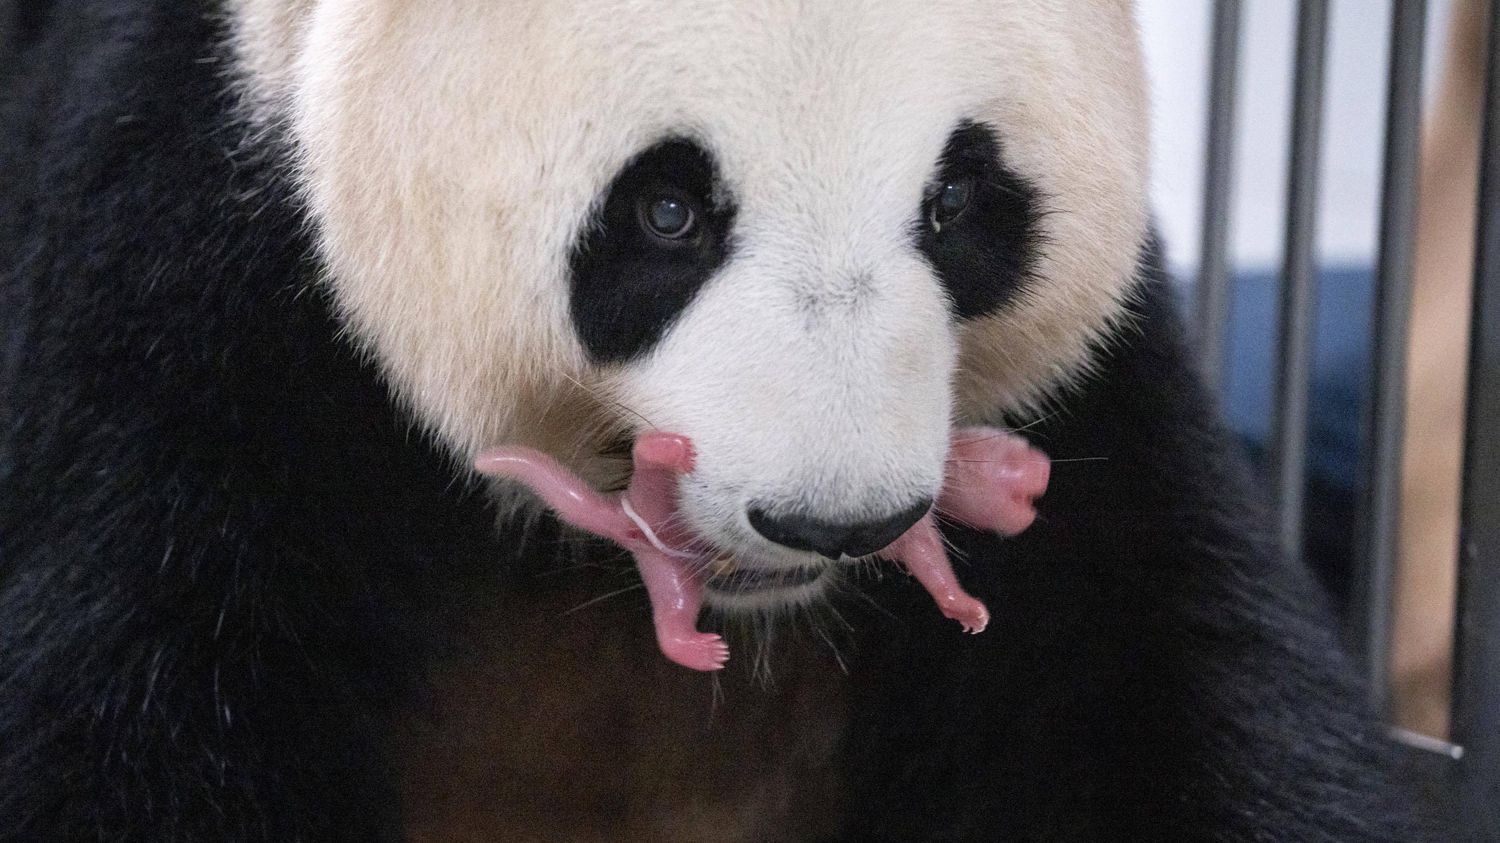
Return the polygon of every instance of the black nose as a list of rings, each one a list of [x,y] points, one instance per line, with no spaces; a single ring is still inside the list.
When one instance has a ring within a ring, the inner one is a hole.
[[[768,540],[787,547],[814,552],[836,560],[842,555],[853,557],[871,554],[888,546],[925,515],[933,503],[929,497],[892,516],[871,521],[855,523],[832,522],[797,513],[773,516],[761,508],[752,506],[747,513],[752,527]]]

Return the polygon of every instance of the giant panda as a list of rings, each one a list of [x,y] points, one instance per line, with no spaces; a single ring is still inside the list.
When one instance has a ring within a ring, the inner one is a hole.
[[[1254,487],[1192,370],[1147,209],[1146,99],[1131,4],[1122,0],[870,0],[866,2],[235,0],[190,7],[161,0],[27,0],[0,5],[0,312],[4,327],[0,470],[0,840],[1416,840],[1441,836],[1403,778],[1308,572],[1279,556]],[[527,494],[471,469],[482,448],[516,443],[550,455],[602,491],[628,484],[630,440],[652,428],[690,436],[697,462],[678,488],[683,519],[749,564],[808,575],[710,594],[702,623],[727,635],[736,653],[721,672],[691,672],[657,653],[635,570],[619,547],[563,528]],[[880,521],[932,500],[955,424],[1002,426],[1046,452],[1054,467],[1034,525],[1013,539],[953,526],[945,531],[960,580],[992,613],[984,633],[964,636],[894,567],[771,537],[749,515],[758,507],[825,526]]]

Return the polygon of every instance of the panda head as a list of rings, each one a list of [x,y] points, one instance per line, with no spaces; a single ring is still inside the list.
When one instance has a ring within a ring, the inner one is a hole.
[[[537,1],[239,0],[234,32],[249,101],[258,118],[285,127],[340,316],[422,423],[465,462],[484,446],[520,442],[549,451],[600,485],[619,485],[628,466],[619,444],[650,428],[690,436],[697,464],[680,486],[681,512],[696,533],[762,566],[810,565],[817,555],[767,539],[764,520],[806,519],[829,524],[884,523],[925,507],[940,489],[950,428],[1028,407],[1087,367],[1091,348],[1124,309],[1146,225],[1144,95],[1130,4],[1124,0],[876,0],[858,3]]]

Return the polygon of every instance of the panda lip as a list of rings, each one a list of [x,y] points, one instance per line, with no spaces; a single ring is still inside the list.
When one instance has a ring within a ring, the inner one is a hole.
[[[729,570],[721,572],[711,572],[704,585],[717,592],[732,594],[796,589],[815,582],[827,573],[827,567],[764,568],[736,565]]]

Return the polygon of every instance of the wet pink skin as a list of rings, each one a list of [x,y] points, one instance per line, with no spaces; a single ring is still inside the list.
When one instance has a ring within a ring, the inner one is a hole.
[[[587,532],[609,539],[632,552],[649,596],[658,646],[668,659],[697,671],[719,670],[726,664],[730,651],[719,635],[697,631],[696,623],[703,598],[702,578],[708,558],[685,549],[696,542],[675,523],[679,476],[692,472],[695,459],[690,441],[681,435],[653,432],[638,436],[633,449],[633,475],[624,494],[600,494],[553,458],[535,449],[507,446],[483,452],[474,463],[480,473],[517,480],[535,492],[564,521]],[[1016,435],[990,428],[965,428],[954,431],[943,488],[935,508],[945,517],[979,529],[1013,535],[1027,528],[1035,518],[1034,500],[1045,491],[1051,469],[1046,457]],[[901,563],[931,595],[941,612],[971,633],[981,632],[990,620],[986,607],[958,584],[933,516],[930,512],[878,556]]]
[[[484,474],[513,478],[533,490],[563,521],[588,532],[614,541],[633,554],[650,600],[658,646],[668,659],[701,672],[721,669],[729,658],[729,648],[719,635],[697,631],[695,626],[702,603],[702,585],[695,571],[701,567],[693,554],[676,550],[667,538],[681,538],[656,530],[668,522],[675,508],[677,478],[693,469],[693,451],[685,436],[648,432],[637,439],[633,449],[633,475],[624,494],[600,494],[550,456],[530,448],[508,447],[487,450],[476,459],[475,468]],[[662,547],[651,541],[646,532],[627,514],[626,502],[652,529]]]

